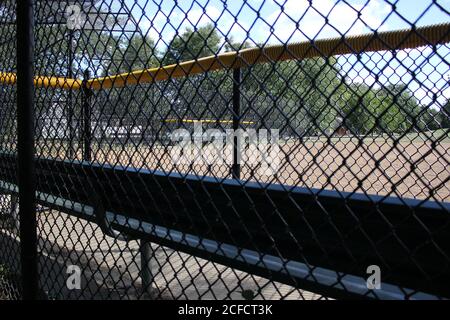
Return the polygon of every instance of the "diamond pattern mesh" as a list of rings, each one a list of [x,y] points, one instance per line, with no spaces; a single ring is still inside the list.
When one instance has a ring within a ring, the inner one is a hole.
[[[450,278],[450,174],[450,6],[448,1],[411,1],[395,0],[334,1],[251,0],[229,1],[112,0],[36,1],[35,6],[35,149],[37,180],[38,260],[40,299],[323,299],[360,296],[379,299],[448,298],[450,294],[445,285]],[[0,249],[0,300],[21,298],[19,217],[17,177],[15,0],[0,3]],[[257,157],[249,142],[239,151],[236,138],[222,140],[226,132],[277,132],[276,153],[268,159]],[[200,128],[216,137],[202,135],[202,141],[194,146],[187,162],[173,161],[177,146],[174,133],[181,131],[195,142]],[[366,288],[367,268],[372,265],[380,267],[382,288]],[[69,266],[80,268],[81,289],[68,288]],[[267,163],[277,166],[272,171],[264,169]]]

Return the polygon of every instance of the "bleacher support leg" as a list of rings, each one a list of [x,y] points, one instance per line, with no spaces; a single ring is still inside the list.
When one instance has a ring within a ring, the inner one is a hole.
[[[152,256],[152,252],[153,250],[150,242],[142,240],[140,242],[141,266],[140,274],[142,282],[142,293],[151,299],[153,296],[152,288],[153,278],[153,271],[156,267],[154,259]]]

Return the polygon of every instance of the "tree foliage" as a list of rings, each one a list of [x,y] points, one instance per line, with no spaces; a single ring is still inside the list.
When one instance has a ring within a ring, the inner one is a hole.
[[[164,64],[171,64],[177,62],[190,60],[212,55],[217,54],[221,39],[216,29],[212,24],[208,24],[208,25],[194,29],[188,28],[180,34],[175,36],[170,43],[163,57]]]
[[[421,105],[406,85],[400,83],[395,85],[369,85],[353,82],[343,77],[341,68],[336,58],[313,58],[301,60],[259,64],[242,68],[240,89],[242,118],[258,122],[257,127],[280,128],[283,134],[305,136],[331,134],[340,126],[345,126],[351,133],[360,135],[381,133],[398,134],[407,132],[433,130],[450,127],[450,101],[439,110]],[[72,44],[68,41],[66,29],[62,26],[40,26],[37,30],[38,44],[36,49],[37,73],[64,76],[69,74],[69,51],[73,54],[72,72],[74,77],[81,77],[84,69],[93,70],[93,76],[113,75],[171,64],[217,54],[223,51],[243,50],[250,47],[249,42],[237,42],[231,37],[224,40],[214,25],[210,24],[201,27],[185,29],[175,35],[166,48],[157,49],[155,43],[150,37],[138,32],[133,34],[101,32],[91,30],[79,31],[72,34]],[[231,70],[221,70],[145,85],[99,93],[97,102],[100,106],[97,111],[100,120],[134,124],[140,122],[145,127],[148,120],[164,118],[193,118],[232,119],[233,80]],[[43,108],[48,108],[52,104],[38,99],[37,103]],[[8,70],[12,64],[2,59],[3,70]],[[52,98],[61,99],[64,95],[55,93]],[[5,12],[6,6],[0,7],[0,16]],[[1,46],[9,45],[2,41]]]

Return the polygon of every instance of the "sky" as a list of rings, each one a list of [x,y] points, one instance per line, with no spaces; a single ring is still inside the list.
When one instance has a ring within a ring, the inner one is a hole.
[[[303,41],[309,39],[318,39],[380,31],[410,28],[412,24],[419,26],[450,22],[450,0],[350,0],[344,1],[334,0],[305,0],[182,0],[124,0],[138,27],[153,39],[159,49],[163,50],[174,36],[188,28],[200,27],[209,23],[215,23],[223,38],[231,36],[237,42],[248,41],[253,44],[276,44]],[[356,57],[349,55],[339,57],[339,63],[350,81],[377,85],[402,82],[406,83],[417,99],[423,104],[438,108],[450,98],[450,45],[440,46],[436,56],[429,47],[398,51],[395,56],[388,52],[363,55],[361,62],[357,62]],[[113,1],[113,6],[118,5],[120,1]],[[415,73],[416,81],[411,75]],[[395,4],[395,11],[391,10]]]
[[[232,35],[238,42],[248,38],[258,43],[269,41],[271,43],[291,41],[300,41],[309,38],[321,38],[334,37],[340,34],[357,34],[374,30],[387,30],[408,28],[413,23],[418,26],[450,21],[450,0],[437,0],[435,5],[432,0],[355,0],[340,1],[334,0],[313,0],[311,6],[307,0],[194,0],[183,0],[179,1],[169,0],[125,0],[126,4],[131,10],[135,18],[139,18],[146,14],[139,22],[139,27],[148,32],[153,39],[164,41],[173,37],[177,30],[183,30],[187,27],[199,26],[216,22],[219,30],[225,35]],[[391,3],[395,3],[397,14],[392,14],[392,7]],[[438,5],[447,9],[447,13],[440,9]],[[362,13],[358,19],[358,11]],[[295,24],[300,21],[298,28]]]

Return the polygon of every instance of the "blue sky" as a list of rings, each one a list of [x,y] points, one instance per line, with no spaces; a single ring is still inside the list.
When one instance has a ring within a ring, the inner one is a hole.
[[[139,22],[139,26],[156,40],[161,39],[165,41],[173,36],[177,30],[182,30],[187,27],[200,26],[210,22],[217,22],[217,26],[223,34],[232,35],[236,40],[251,39],[256,42],[264,42],[269,39],[269,43],[304,40],[308,37],[323,38],[336,36],[340,33],[353,34],[371,31],[371,29],[384,30],[407,28],[412,23],[419,25],[424,25],[450,21],[449,14],[440,9],[438,5],[450,11],[450,0],[437,0],[435,5],[432,0],[370,0],[349,0],[345,1],[329,0],[312,0],[312,7],[307,0],[205,0],[184,0],[180,1],[168,0],[125,0],[126,4],[131,10],[136,19],[142,18]],[[397,14],[391,14],[391,3],[395,3]],[[361,17],[356,16],[358,11],[362,13]],[[329,22],[325,21],[324,16],[328,16]],[[297,29],[296,21],[301,21]],[[427,13],[422,16],[423,11]]]
[[[190,0],[124,0],[141,30],[148,35],[156,42],[159,49],[163,49],[177,32],[181,32],[187,28],[199,27],[208,23],[217,23],[217,28],[224,37],[232,36],[235,41],[246,40],[254,44],[261,43],[274,44],[301,41],[311,38],[315,39],[366,33],[375,30],[382,31],[408,28],[413,24],[420,26],[446,22],[450,22],[450,0],[369,0],[312,0],[312,7],[307,0]],[[394,58],[391,53],[381,53],[367,54],[362,60],[367,68],[357,62],[355,56],[343,56],[338,59],[343,71],[348,74],[349,80],[377,85],[404,82],[414,92],[416,97],[424,104],[439,108],[450,96],[448,81],[450,77],[450,47],[446,45],[439,48],[438,55],[433,54],[431,48],[423,48],[399,51]],[[392,4],[396,5],[396,12],[392,13]],[[410,75],[415,72],[417,81]],[[375,81],[377,75],[379,80]]]

